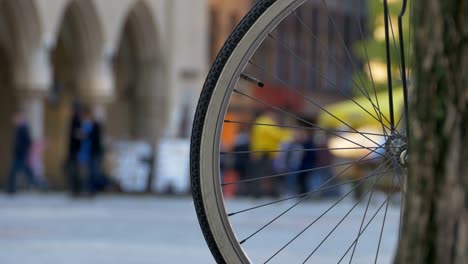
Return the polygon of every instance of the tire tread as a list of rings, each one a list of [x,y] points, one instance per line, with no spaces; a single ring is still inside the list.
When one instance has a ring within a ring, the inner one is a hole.
[[[226,263],[214,238],[207,219],[206,209],[205,209],[202,196],[200,182],[200,168],[199,163],[200,159],[201,139],[203,132],[203,128],[209,104],[215,87],[223,69],[229,58],[239,43],[252,26],[257,20],[276,0],[259,0],[244,18],[229,37],[217,57],[210,71],[206,80],[200,96],[195,115],[192,130],[190,154],[190,171],[192,194],[196,211],[200,226],[211,252],[217,263]]]

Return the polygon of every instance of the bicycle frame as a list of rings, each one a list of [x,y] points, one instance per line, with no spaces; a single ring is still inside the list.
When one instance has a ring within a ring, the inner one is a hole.
[[[407,78],[406,73],[406,64],[404,46],[403,23],[403,16],[405,15],[407,8],[407,0],[403,0],[402,8],[398,16],[399,45],[400,51],[401,72],[401,76],[403,84],[404,100],[404,106],[406,129],[408,135],[409,133],[409,120],[408,118],[409,110]],[[392,134],[396,133],[395,132],[395,119],[394,115],[393,94],[392,76],[391,63],[390,40],[389,31],[389,19],[388,0],[383,1],[384,8],[385,42],[386,50],[387,68],[389,101],[390,111],[390,126]]]

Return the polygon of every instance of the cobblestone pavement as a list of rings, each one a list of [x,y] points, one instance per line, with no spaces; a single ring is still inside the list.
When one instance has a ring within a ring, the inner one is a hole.
[[[61,264],[142,263],[214,263],[203,239],[190,198],[165,198],[150,196],[101,196],[94,199],[72,199],[63,194],[21,194],[14,197],[0,195],[0,264],[25,264],[34,263]],[[330,206],[331,202],[309,202],[294,209],[294,212],[258,235],[259,239],[249,240],[245,245],[249,252],[253,252],[255,263],[270,255],[314,218],[319,215]],[[341,218],[354,203],[348,201],[328,214],[318,226],[318,231],[306,231],[316,234],[302,237],[292,244],[290,250],[279,255],[278,263],[301,263],[317,244]],[[354,239],[358,231],[365,205],[360,204],[349,216],[350,221],[344,223],[336,231],[335,239],[330,236],[330,242],[321,248],[322,257],[309,263],[337,263],[337,257],[342,255]],[[274,209],[255,212],[256,216],[240,215],[233,219],[235,228],[239,228],[239,237],[246,236],[260,227],[265,221],[294,203],[278,205]],[[396,233],[397,206],[391,205],[388,214],[388,219],[379,257],[379,263],[390,263],[394,248]],[[363,236],[356,251],[356,263],[373,263],[377,243]],[[240,200],[228,203],[228,210],[246,208],[263,201]],[[369,210],[368,220],[380,204],[374,202]],[[379,234],[380,224],[368,233]]]

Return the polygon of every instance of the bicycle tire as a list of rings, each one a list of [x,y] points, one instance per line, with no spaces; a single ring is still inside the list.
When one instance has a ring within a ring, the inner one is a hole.
[[[223,72],[229,63],[233,64],[238,69],[230,69],[231,72],[239,72],[242,65],[241,61],[246,58],[240,58],[236,52],[239,49],[247,49],[239,53],[248,58],[252,54],[269,32],[268,26],[272,27],[276,26],[273,20],[282,21],[278,14],[288,14],[307,0],[287,0],[283,1],[271,0],[261,0],[256,2],[254,6],[229,37],[216,59],[209,73],[201,93],[194,120],[192,131],[190,157],[190,169],[192,193],[199,223],[206,241],[213,256],[218,263],[251,263],[250,259],[240,246],[228,220],[222,216],[214,215],[213,210],[224,211],[222,194],[210,187],[219,183],[214,175],[206,176],[208,170],[216,171],[218,168],[209,168],[209,164],[216,166],[218,162],[216,157],[209,157],[210,162],[204,161],[205,157],[200,153],[204,153],[203,149],[219,146],[215,134],[221,131],[213,131],[215,126],[213,122],[219,122],[225,113],[227,106],[220,106],[219,101],[228,100],[226,98],[228,83],[234,81],[222,79]],[[274,14],[268,18],[270,13]],[[218,114],[216,119],[214,113]],[[235,63],[229,60],[236,60]],[[224,82],[223,86],[219,82]],[[214,95],[217,99],[213,100]],[[212,105],[217,102],[216,106]]]
[[[209,224],[201,190],[199,161],[200,157],[200,144],[206,115],[213,92],[222,71],[229,58],[238,44],[252,26],[257,20],[276,0],[269,0],[267,1],[258,1],[229,37],[217,57],[209,73],[201,93],[197,107],[192,130],[191,138],[190,161],[190,168],[192,195],[194,200],[198,220],[206,241],[211,252],[217,263],[226,263],[226,259],[221,253],[219,246],[216,242]]]

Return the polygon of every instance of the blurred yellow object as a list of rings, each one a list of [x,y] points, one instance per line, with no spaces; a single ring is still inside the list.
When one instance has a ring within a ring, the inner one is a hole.
[[[342,158],[353,159],[359,158],[363,157],[368,154],[373,150],[378,152],[379,145],[384,144],[384,137],[376,134],[381,133],[381,131],[378,127],[367,126],[365,127],[360,127],[358,131],[362,133],[370,133],[364,135],[356,133],[340,133],[340,136],[335,136],[331,137],[328,143],[329,148],[332,149],[331,152],[334,156]],[[370,154],[367,158],[374,158]]]
[[[291,137],[291,133],[289,129],[287,129],[276,126],[276,122],[270,117],[267,115],[263,115],[258,118],[255,121],[256,124],[263,124],[261,125],[257,125],[252,128],[251,135],[251,151],[273,151],[268,153],[271,158],[275,158],[278,154],[276,151],[280,149],[280,144],[287,140]],[[256,157],[260,157],[263,153],[254,153],[253,156]]]
[[[318,125],[323,128],[334,129],[341,128],[350,129],[343,123],[345,123],[355,129],[365,126],[369,128],[369,126],[383,129],[378,117],[376,108],[380,110],[379,114],[383,114],[385,118],[382,118],[385,125],[389,127],[390,114],[388,94],[388,91],[384,91],[377,93],[377,101],[374,93],[370,91],[370,99],[372,99],[372,103],[364,96],[357,97],[352,100],[348,100],[326,106],[325,108],[329,113],[322,111],[319,113],[318,120]],[[398,122],[402,114],[404,101],[402,88],[395,88],[393,91],[393,98],[395,122]],[[330,112],[333,116],[329,114]]]

